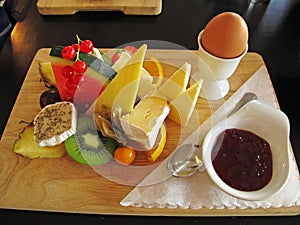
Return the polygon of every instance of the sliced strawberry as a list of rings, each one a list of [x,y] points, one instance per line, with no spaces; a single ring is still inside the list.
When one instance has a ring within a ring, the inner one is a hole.
[[[113,65],[120,57],[120,55],[117,51],[112,57],[112,61]]]
[[[137,48],[133,46],[129,45],[124,47],[124,51],[125,51],[131,55],[132,56],[137,50]]]

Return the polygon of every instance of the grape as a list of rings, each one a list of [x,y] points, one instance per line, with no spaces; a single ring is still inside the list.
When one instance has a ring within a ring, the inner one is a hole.
[[[43,108],[47,105],[52,104],[58,102],[62,101],[61,100],[59,93],[56,89],[50,89],[45,91],[41,94],[40,99],[40,104],[41,108]]]

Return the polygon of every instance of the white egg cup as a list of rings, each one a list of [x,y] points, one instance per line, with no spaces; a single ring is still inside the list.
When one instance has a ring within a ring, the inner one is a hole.
[[[217,57],[211,54],[205,50],[202,46],[201,41],[201,37],[203,30],[198,34],[198,62],[199,76],[195,79],[203,79],[203,83],[201,92],[200,96],[208,100],[217,100],[222,98],[228,94],[230,86],[227,79],[232,75],[238,66],[242,58],[244,57],[248,50],[248,44],[242,54],[237,57],[228,59]]]

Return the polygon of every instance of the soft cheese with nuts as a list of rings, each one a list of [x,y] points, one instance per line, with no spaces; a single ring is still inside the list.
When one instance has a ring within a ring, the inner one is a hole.
[[[77,114],[76,110],[73,103],[64,101],[53,104],[48,105],[41,110],[36,116],[34,120],[34,140],[40,147],[47,146],[53,146],[61,143],[76,132]]]

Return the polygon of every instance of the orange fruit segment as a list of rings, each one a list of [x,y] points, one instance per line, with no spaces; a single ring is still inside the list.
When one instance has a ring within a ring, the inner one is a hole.
[[[155,83],[158,88],[161,84],[163,80],[164,75],[162,66],[160,62],[156,57],[153,56],[149,58],[151,59],[149,60],[144,61],[143,66],[148,72],[151,76],[156,77],[157,77],[156,83]]]
[[[160,135],[157,147],[152,150],[146,151],[145,150],[145,154],[148,160],[152,162],[156,161],[161,154],[165,146],[166,140],[166,129],[163,123],[160,130]]]

